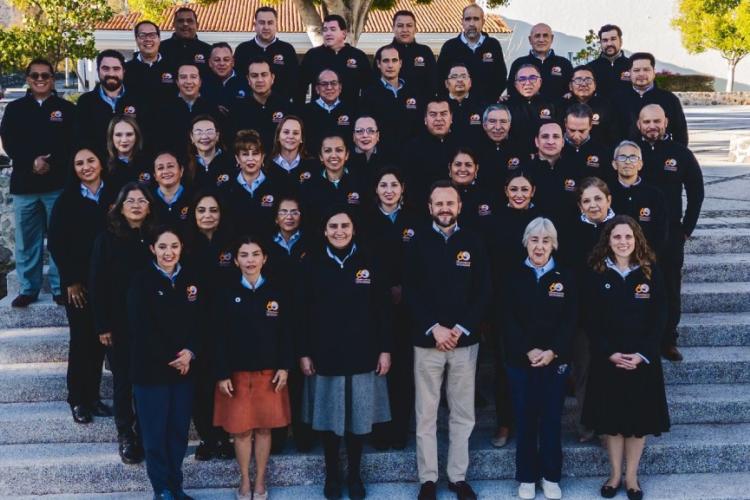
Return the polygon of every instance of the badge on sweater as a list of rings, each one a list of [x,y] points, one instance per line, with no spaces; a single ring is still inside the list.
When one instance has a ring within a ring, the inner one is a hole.
[[[650,288],[648,284],[642,283],[635,286],[635,299],[650,299]]]
[[[475,113],[470,116],[469,122],[470,120],[470,125],[481,125],[481,118],[479,114]]]
[[[147,172],[143,172],[139,174],[138,178],[138,182],[142,183],[146,183],[150,182],[151,178],[151,174]]]
[[[174,78],[172,74],[168,72],[165,72],[161,74],[161,82],[164,84],[170,84],[174,83]]]
[[[600,123],[600,116],[598,113],[594,113],[592,116],[592,125],[599,125]]]
[[[180,208],[179,218],[182,220],[186,220],[188,216],[188,213],[189,207],[187,206]]]
[[[232,263],[232,256],[231,252],[222,252],[219,256],[219,266],[222,267],[227,267],[231,265]]]
[[[282,54],[275,54],[273,58],[273,64],[282,65],[284,65],[285,64],[284,57]]]
[[[413,237],[414,237],[415,233],[414,229],[409,228],[405,228],[402,233],[402,241],[405,242],[410,242]]]
[[[368,269],[361,269],[356,271],[355,276],[355,284],[370,284],[371,280],[370,273]]]
[[[354,58],[349,58],[348,60],[347,58],[346,64],[347,68],[354,69],[355,69],[358,67],[357,60]]]
[[[675,172],[678,170],[677,164],[677,160],[673,158],[669,158],[665,161],[664,166],[664,170],[668,171]]]
[[[520,165],[520,159],[517,157],[512,157],[508,159],[507,163],[507,167],[510,171],[511,170],[518,168]]]
[[[49,120],[52,122],[62,122],[63,120],[63,115],[62,111],[58,110],[51,112]]]
[[[277,111],[272,114],[272,119],[273,123],[277,123],[281,122],[284,117],[284,113],[281,111]]]
[[[599,158],[597,155],[589,155],[586,161],[586,165],[587,167],[596,168],[600,167],[600,163]]]
[[[542,119],[551,119],[552,114],[550,109],[546,108],[542,108],[539,113],[539,118]]]
[[[482,61],[485,63],[490,63],[494,62],[494,57],[492,53],[490,52],[484,52],[482,56]]]
[[[467,267],[467,268],[471,266],[471,257],[470,252],[466,251],[458,251],[456,258],[456,266],[461,267]]]
[[[269,300],[266,305],[266,316],[269,317],[277,317],[279,313],[279,306],[278,302],[273,300]]]
[[[340,115],[337,120],[337,124],[340,126],[349,126],[350,124],[350,119],[348,115]]]
[[[136,114],[136,110],[135,106],[131,105],[124,107],[123,112],[124,114],[129,115],[134,115]]]
[[[551,69],[551,75],[556,76],[561,76],[562,74],[562,68],[559,66],[553,66]]]
[[[414,66],[417,67],[424,67],[425,65],[425,61],[423,57],[422,56],[418,56],[414,58]]]
[[[646,207],[644,207],[640,209],[639,214],[639,221],[644,222],[650,222],[651,220],[651,213],[650,208]]]
[[[626,81],[630,82],[631,80],[631,78],[630,71],[625,71],[620,73],[620,80],[622,81]]]
[[[409,109],[417,109],[417,102],[415,98],[408,98],[406,101],[406,108]]]
[[[303,172],[302,172],[299,177],[299,182],[302,183],[303,183],[311,178],[311,173],[307,171]]]
[[[490,206],[487,204],[480,204],[478,207],[478,215],[480,216],[484,216],[491,215],[492,212]]]
[[[222,174],[216,177],[216,186],[219,187],[230,180],[230,178],[228,174]]]
[[[188,285],[186,290],[187,300],[190,302],[194,302],[197,300],[198,296],[198,290],[197,286],[193,285]]]
[[[273,207],[274,201],[274,196],[270,194],[266,194],[268,195],[264,195],[261,199],[261,206],[266,208]]]
[[[347,194],[347,203],[351,205],[359,205],[360,203],[360,196],[358,192],[351,192]]]
[[[549,285],[548,290],[548,294],[550,297],[563,298],[565,296],[563,283],[559,282],[554,282]]]
[[[564,182],[564,189],[567,191],[571,192],[576,190],[576,181],[573,179],[565,179]]]
[[[205,57],[203,54],[197,53],[199,54],[195,54],[194,58],[194,62],[198,64],[204,64],[205,62]]]

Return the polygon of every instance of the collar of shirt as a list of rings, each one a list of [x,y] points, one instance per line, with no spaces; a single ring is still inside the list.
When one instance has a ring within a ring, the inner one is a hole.
[[[176,203],[180,198],[184,191],[184,187],[181,183],[171,201],[167,201],[164,194],[159,187],[156,191],[157,195],[170,207]]]
[[[605,263],[606,267],[613,270],[619,274],[623,279],[627,277],[630,273],[638,269],[640,266],[636,264],[634,265],[630,265],[628,269],[624,271],[619,268],[609,257],[605,257]]]
[[[595,227],[605,223],[615,217],[614,211],[610,207],[604,220],[599,223],[592,221],[583,213],[580,216],[580,220],[585,223],[595,226]]]
[[[450,235],[445,234],[437,224],[437,223],[433,221],[432,226],[433,230],[443,237],[443,239],[447,242],[451,236],[452,236],[461,229],[457,223],[454,223],[454,228]]]
[[[209,164],[206,163],[204,159],[201,155],[197,154],[196,156],[195,154],[196,162],[201,166],[205,169],[205,173],[209,171]],[[223,153],[222,149],[217,147],[214,156],[214,160],[220,155]]]
[[[623,183],[618,179],[619,184],[623,187],[627,189],[631,188],[632,187],[640,185],[642,181],[642,178],[639,176],[635,182],[629,185],[627,185]]]
[[[340,99],[337,98],[335,102],[332,104],[327,104],[320,96],[315,102],[316,104],[329,113],[330,113],[337,108],[336,107],[340,105]]]
[[[257,35],[256,35],[254,39],[255,43],[260,47],[264,49],[266,49],[267,48],[278,40],[278,37],[275,36],[273,40],[267,44],[261,41]]]
[[[365,152],[357,146],[355,144],[354,148],[354,152],[358,154],[365,154]],[[377,154],[378,150],[377,151],[377,146],[375,146],[372,151],[372,154]]]
[[[119,99],[125,94],[125,87],[126,86],[122,85],[120,91],[116,97],[112,97],[108,96],[104,90],[103,86],[100,83],[99,90],[99,94],[102,100],[109,105],[114,112]]]
[[[157,57],[156,60],[152,62],[148,62],[143,59],[141,53],[139,52],[136,57],[138,61],[151,67],[162,60],[162,56],[161,53],[157,53]]]
[[[525,265],[530,268],[534,271],[536,276],[537,282],[547,273],[551,271],[555,268],[555,260],[551,255],[547,263],[541,267],[535,266],[531,261],[529,257],[524,261]]]
[[[398,203],[400,204],[391,212],[387,212],[383,209],[382,205],[378,204],[378,207],[382,214],[389,218],[389,220],[393,223],[394,223],[398,214],[402,207],[402,203]]]
[[[290,162],[289,162],[280,155],[278,155],[273,159],[274,163],[285,170],[285,171],[290,172],[294,169],[300,165],[301,159],[299,152],[296,157]]]
[[[122,156],[118,155],[118,160],[126,164],[129,164],[130,162],[130,158],[127,156]]]
[[[226,86],[229,81],[236,77],[236,72],[233,70],[231,74],[221,82],[224,87]]]
[[[274,237],[274,242],[286,250],[290,255],[294,245],[300,240],[301,234],[298,229],[290,238],[287,242],[282,235],[281,232],[277,232],[277,233]]]
[[[176,279],[182,268],[179,262],[177,264],[171,276],[162,268],[154,260],[153,264],[156,269],[165,277],[170,280],[171,284],[174,285]]]
[[[460,40],[473,52],[485,42],[486,36],[482,33],[480,33],[480,37],[476,43],[471,43],[468,39],[463,32],[460,35]]]
[[[237,182],[249,193],[253,196],[256,189],[265,181],[266,177],[261,169],[257,178],[249,184],[243,176],[241,171],[237,177]]]
[[[398,87],[394,87],[392,84],[385,80],[385,78],[381,77],[380,80],[385,89],[389,90],[393,93],[394,97],[398,97],[398,92],[403,88],[405,84],[405,80],[401,78],[398,78]]]
[[[350,252],[342,259],[335,255],[327,244],[326,248],[326,252],[329,257],[333,260],[343,269],[345,262],[354,254],[357,249],[356,243],[353,243]]]
[[[591,137],[590,134],[581,144],[577,145],[575,144],[566,136],[568,135],[564,135],[564,139],[566,143],[577,150],[583,146],[590,141]]]
[[[633,86],[633,90],[641,96],[641,97],[650,91],[654,89],[654,83],[652,83],[644,90],[642,90],[642,91],[634,87]]]
[[[241,278],[241,282],[242,286],[252,291],[255,291],[262,286],[265,282],[265,280],[261,274],[254,285],[249,282],[244,275]]]
[[[348,168],[344,168],[344,172],[342,176],[339,179],[331,180],[328,178],[326,169],[324,168],[322,171],[322,177],[327,181],[333,184],[335,186],[334,187],[338,188],[340,182],[348,172]]]
[[[56,91],[53,89],[49,95],[43,99],[40,100],[35,97],[34,96],[30,89],[28,89],[25,96],[33,100],[41,107],[48,98],[54,95],[57,95]]]
[[[101,192],[104,185],[104,181],[100,181],[99,186],[96,191],[92,193],[82,182],[80,185],[80,190],[82,197],[94,201],[98,203],[100,198]]]
[[[183,100],[183,102],[187,105],[190,112],[192,112],[193,107],[194,105],[197,101],[200,96],[198,96],[194,99],[191,101],[189,101],[183,97],[183,96],[178,93],[178,97]]]
[[[554,56],[554,50],[550,49],[545,55],[543,59],[540,57],[532,50],[529,51],[529,54],[533,57],[540,60],[541,61],[547,60],[549,57]]]

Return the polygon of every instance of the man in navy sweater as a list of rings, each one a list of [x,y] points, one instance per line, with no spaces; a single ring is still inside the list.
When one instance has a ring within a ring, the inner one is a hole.
[[[622,31],[618,26],[611,24],[606,24],[599,29],[598,36],[602,51],[599,57],[587,63],[594,73],[599,90],[599,94],[605,97],[612,97],[621,91],[628,90],[631,84],[630,75],[630,59],[623,54],[622,47]]]
[[[416,400],[415,400],[418,476],[422,484],[418,499],[435,500],[438,474],[436,423],[442,383],[445,378],[448,405],[451,411],[449,429],[450,441],[447,464],[449,489],[455,492],[459,500],[474,500],[477,496],[465,479],[469,463],[468,442],[475,423],[474,392],[479,336],[479,326],[491,293],[490,273],[485,248],[479,236],[458,226],[457,219],[462,207],[459,192],[446,179],[432,184],[428,206],[432,220],[432,226],[417,234],[407,252],[403,278],[403,294],[412,319],[413,332]]]
[[[567,58],[556,55],[552,47],[554,35],[549,25],[540,23],[533,26],[528,37],[531,48],[528,55],[517,58],[511,66],[508,77],[510,81],[514,80],[518,69],[527,64],[533,64],[539,68],[543,83],[540,93],[546,98],[552,100],[561,98],[568,90],[568,86],[573,70],[571,63]]]

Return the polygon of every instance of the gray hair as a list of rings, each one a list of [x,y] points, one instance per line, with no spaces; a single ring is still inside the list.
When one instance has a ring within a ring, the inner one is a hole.
[[[639,145],[633,141],[627,140],[623,140],[615,147],[613,155],[613,159],[620,153],[621,148],[628,146],[633,148],[638,151],[638,155],[642,157],[642,151]]]
[[[490,113],[496,111],[505,111],[508,115],[509,122],[512,122],[512,115],[509,109],[505,104],[495,103],[487,106],[483,113],[482,118],[482,123],[485,124],[487,120]]]
[[[530,238],[534,236],[549,236],[552,241],[552,246],[553,250],[558,250],[558,233],[552,221],[543,217],[537,217],[530,222],[525,229],[522,239],[522,245],[526,247]]]

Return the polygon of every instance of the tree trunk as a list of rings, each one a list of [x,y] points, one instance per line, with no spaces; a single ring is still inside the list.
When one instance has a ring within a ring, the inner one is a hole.
[[[735,75],[735,71],[737,63],[738,62],[736,58],[728,59],[728,66],[727,81],[725,91],[728,92],[732,92],[733,90]]]
[[[356,45],[360,37],[364,30],[373,1],[374,0],[351,0],[352,10],[352,21],[350,31],[350,35],[353,45]]]
[[[311,0],[293,0],[296,8],[306,29],[309,38],[313,46],[317,46],[322,45],[323,41],[322,34],[322,20]]]

